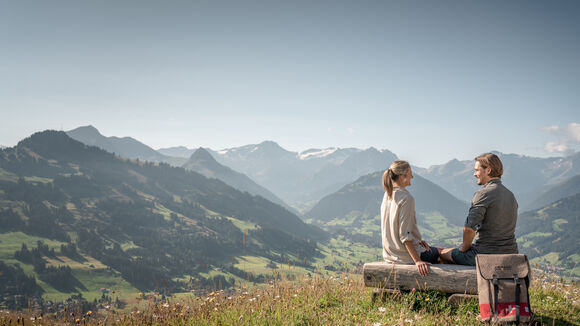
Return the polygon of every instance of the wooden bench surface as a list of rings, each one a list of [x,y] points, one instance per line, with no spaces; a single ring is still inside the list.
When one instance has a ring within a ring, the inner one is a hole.
[[[410,290],[414,288],[418,290],[437,290],[448,293],[478,294],[475,267],[447,264],[438,264],[430,265],[430,273],[426,276],[419,275],[416,265],[396,264],[385,262],[373,262],[364,264],[363,269],[363,276],[365,284],[368,287],[391,289]]]

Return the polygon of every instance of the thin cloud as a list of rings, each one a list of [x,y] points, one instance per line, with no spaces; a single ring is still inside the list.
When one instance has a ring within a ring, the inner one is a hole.
[[[570,123],[567,127],[562,127],[555,125],[543,127],[542,131],[548,132],[552,134],[557,137],[557,141],[546,142],[544,146],[544,150],[550,153],[559,153],[570,154],[575,153],[575,147],[578,147],[580,144],[580,123]]]

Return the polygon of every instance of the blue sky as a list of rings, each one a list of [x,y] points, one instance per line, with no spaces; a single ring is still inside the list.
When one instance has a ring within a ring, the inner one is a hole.
[[[453,158],[468,159],[490,150],[536,156],[566,155],[580,148],[580,3],[574,1],[133,1],[0,1],[0,145],[12,146],[35,131],[47,129],[72,129],[90,123],[107,136],[131,136],[155,148],[175,146],[225,148],[271,140],[292,151],[329,147],[385,148],[421,167],[443,163]]]

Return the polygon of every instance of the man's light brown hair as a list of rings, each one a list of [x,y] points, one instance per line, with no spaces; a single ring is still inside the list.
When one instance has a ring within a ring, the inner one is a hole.
[[[475,161],[479,162],[484,169],[491,168],[490,177],[496,177],[501,178],[503,171],[503,166],[501,161],[498,156],[492,153],[485,153],[475,158]]]

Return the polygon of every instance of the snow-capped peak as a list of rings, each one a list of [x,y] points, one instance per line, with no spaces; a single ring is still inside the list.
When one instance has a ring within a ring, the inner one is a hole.
[[[298,156],[300,160],[304,160],[316,158],[322,158],[332,154],[338,150],[338,148],[332,147],[333,148],[319,149],[312,149],[304,151],[298,154]]]

